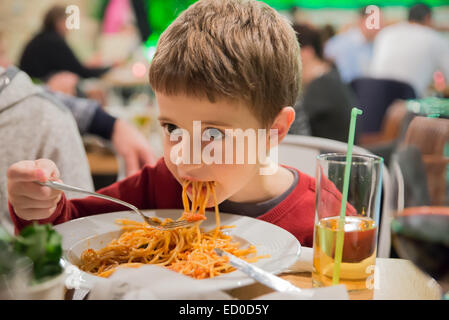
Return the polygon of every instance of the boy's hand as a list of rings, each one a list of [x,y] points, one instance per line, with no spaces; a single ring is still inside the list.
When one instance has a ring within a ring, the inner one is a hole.
[[[9,199],[17,215],[24,220],[38,220],[47,218],[51,216],[55,210],[57,205],[61,198],[62,192],[48,187],[41,186],[34,181],[45,182],[49,180],[59,181],[60,173],[54,162],[46,159],[40,159],[33,161],[20,161],[10,166],[7,172],[8,182],[8,189]]]

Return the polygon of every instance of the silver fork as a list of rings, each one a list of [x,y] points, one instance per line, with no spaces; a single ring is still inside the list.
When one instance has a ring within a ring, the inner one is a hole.
[[[161,230],[170,230],[191,225],[192,225],[196,222],[189,222],[185,220],[181,220],[167,223],[163,225],[160,222],[152,220],[151,218],[144,215],[138,208],[131,204],[116,198],[101,194],[93,192],[80,188],[68,185],[54,181],[47,180],[45,183],[36,181],[40,185],[63,191],[69,191],[76,192],[88,195],[107,200],[120,204],[129,208],[140,215],[148,225],[154,228]]]

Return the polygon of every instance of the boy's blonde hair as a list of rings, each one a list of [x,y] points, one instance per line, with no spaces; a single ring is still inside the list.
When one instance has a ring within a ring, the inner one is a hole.
[[[282,108],[286,106],[293,106],[299,93],[301,64],[298,44],[295,33],[287,19],[283,17],[272,8],[260,1],[248,0],[200,0],[192,5],[177,18],[161,35],[149,72],[150,83],[154,90],[168,95],[183,94],[193,97],[208,98],[212,103],[219,99],[244,100],[264,126],[269,126]]]

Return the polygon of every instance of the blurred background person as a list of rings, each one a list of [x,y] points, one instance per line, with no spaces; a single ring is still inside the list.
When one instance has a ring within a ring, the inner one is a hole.
[[[323,48],[319,31],[306,25],[294,25],[293,27],[296,32],[301,49],[302,71],[302,94],[295,107],[297,114],[294,124],[289,133],[294,134],[303,134],[296,129],[299,123],[304,121],[301,115],[303,109],[307,117],[310,128],[311,135],[315,136],[343,141],[347,141],[347,136],[349,128],[350,115],[350,111],[353,105],[353,99],[352,94],[348,87],[343,83],[337,69],[323,57]]]
[[[374,44],[373,55],[370,71],[371,77],[396,80],[410,84],[414,89],[416,94],[421,97],[426,95],[426,91],[431,83],[434,72],[439,70],[443,74],[446,80],[449,79],[449,41],[443,37],[440,33],[432,28],[432,11],[426,4],[418,4],[410,8],[408,16],[408,21],[395,24],[384,28],[377,36]]]
[[[123,160],[125,165],[125,173],[127,176],[135,173],[147,164],[155,164],[156,158],[153,153],[147,140],[135,127],[129,124],[124,120],[116,118],[104,110],[102,105],[96,100],[87,98],[79,97],[75,95],[76,89],[75,87],[77,78],[74,74],[67,72],[60,72],[53,75],[42,87],[46,93],[69,108],[77,123],[81,135],[90,134],[101,138],[112,143],[114,150]]]
[[[76,122],[80,134],[83,136],[87,134],[94,135],[112,143],[115,151],[123,158],[125,165],[126,175],[130,175],[136,172],[146,164],[154,164],[156,161],[148,142],[143,135],[130,124],[107,113],[99,103],[95,100],[76,96],[76,85],[78,81],[78,76],[70,72],[59,72],[52,75],[45,84],[35,86],[37,92],[45,94],[46,98],[51,100],[57,104],[62,105],[70,111]],[[11,62],[6,55],[6,45],[0,32],[0,66],[3,70],[14,69]],[[15,86],[26,85],[26,80],[18,82]]]
[[[8,205],[7,180],[7,168],[15,162],[23,160],[36,160],[47,157],[57,163],[61,175],[61,179],[66,183],[90,190],[94,188],[87,158],[77,126],[71,114],[66,107],[46,96],[41,88],[33,83],[27,74],[14,67],[4,68],[0,66],[0,133],[1,137],[0,142],[1,155],[0,160],[0,223],[12,233],[13,226],[9,216]],[[70,198],[78,195],[69,194]]]
[[[307,18],[306,17],[303,12],[299,6],[292,6],[289,11],[290,15],[290,18],[293,24],[308,24]]]
[[[370,24],[366,22],[369,16],[366,12],[366,6],[358,11],[358,19],[355,26],[344,32],[336,35],[327,41],[324,48],[324,56],[335,63],[340,73],[342,80],[347,83],[351,82],[353,79],[366,76],[368,73],[373,51],[373,42],[382,25],[382,20],[379,16],[379,28],[369,29]]]
[[[111,69],[111,66],[101,67],[88,67],[81,63],[67,43],[65,38],[68,32],[66,25],[66,17],[65,7],[57,5],[48,10],[45,16],[41,30],[33,37],[25,47],[20,60],[20,68],[33,78],[46,79],[56,72],[65,71],[69,71],[83,78],[99,77]]]
[[[326,24],[320,28],[321,39],[323,44],[326,45],[326,43],[336,35],[336,31],[334,26],[330,24]]]

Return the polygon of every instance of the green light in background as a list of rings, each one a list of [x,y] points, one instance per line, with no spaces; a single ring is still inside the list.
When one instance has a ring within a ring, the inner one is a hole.
[[[160,33],[153,32],[144,44],[144,54],[146,59],[150,62],[151,62],[153,58],[156,51],[157,43],[160,36]]]
[[[264,2],[278,10],[288,10],[295,6],[306,9],[345,9],[352,10],[360,8],[367,5],[373,4],[380,7],[397,6],[409,7],[419,2],[425,3],[432,7],[449,5],[449,0],[358,0],[264,0]],[[158,39],[162,33],[178,15],[198,0],[144,0],[148,9],[147,16],[152,33],[144,44],[145,56],[151,61],[155,52]]]
[[[148,8],[148,12],[147,16],[152,33],[144,44],[145,57],[146,57],[150,63],[156,50],[157,43],[159,38],[162,33],[178,15],[197,0],[146,0],[146,7]]]

